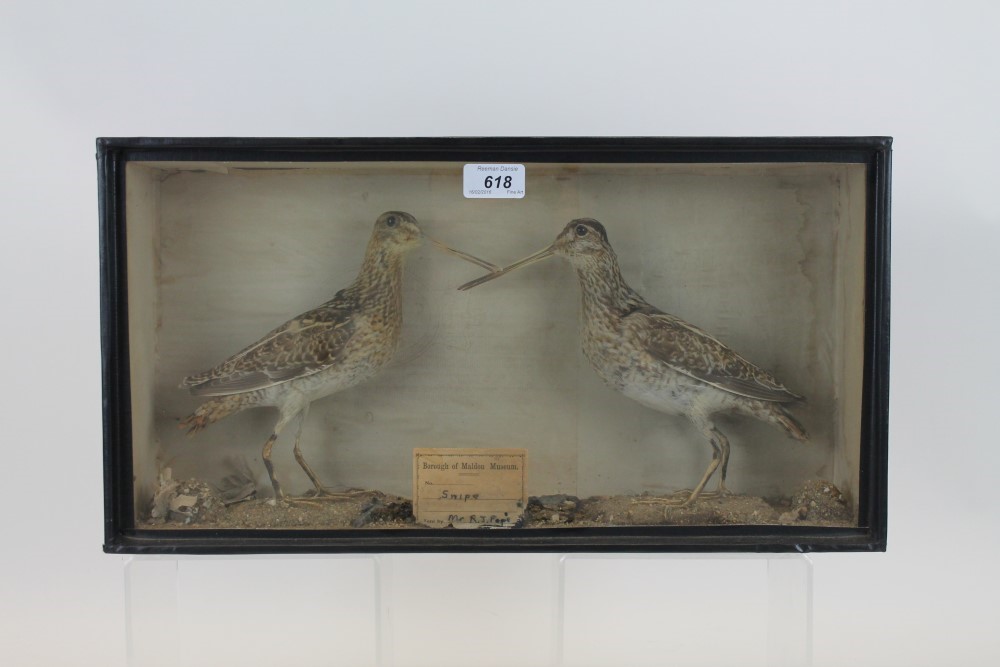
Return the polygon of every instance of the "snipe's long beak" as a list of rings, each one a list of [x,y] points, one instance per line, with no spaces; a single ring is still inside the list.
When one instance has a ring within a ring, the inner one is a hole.
[[[435,247],[443,251],[454,255],[464,260],[477,265],[492,272],[496,272],[502,270],[498,266],[474,256],[453,248],[441,242],[429,237],[425,237]]]
[[[517,269],[554,255],[555,250],[554,246],[550,246],[542,250],[518,261],[508,266],[461,285],[458,289],[464,291],[472,288],[499,277]]]

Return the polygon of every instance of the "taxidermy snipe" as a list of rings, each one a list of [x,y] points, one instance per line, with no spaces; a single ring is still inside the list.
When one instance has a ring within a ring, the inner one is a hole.
[[[803,427],[786,411],[786,406],[801,400],[770,375],[703,331],[652,306],[624,281],[604,226],[592,218],[570,221],[550,246],[507,267],[461,286],[464,291],[521,267],[554,255],[567,259],[576,271],[582,293],[582,351],[604,382],[643,405],[665,413],[687,416],[711,444],[714,456],[698,484],[681,503],[686,506],[696,500],[715,471],[720,468],[718,495],[729,493],[725,484],[730,453],[728,438],[713,424],[713,415],[726,412],[741,413],[778,426],[799,442],[808,439]]]
[[[303,426],[311,402],[369,380],[390,361],[396,349],[402,324],[401,291],[404,256],[426,239],[412,214],[392,210],[378,217],[357,278],[350,286],[336,293],[333,299],[283,324],[259,340],[208,371],[186,378],[181,385],[195,396],[211,398],[179,425],[192,434],[227,416],[252,407],[267,406],[277,407],[280,416],[263,448],[263,459],[277,500],[284,497],[271,461],[271,449],[285,425],[298,418],[294,449],[295,458],[315,486],[315,497],[344,498],[352,495],[328,492],[305,460],[299,446]],[[494,265],[429,239],[436,247],[490,270],[498,269]]]

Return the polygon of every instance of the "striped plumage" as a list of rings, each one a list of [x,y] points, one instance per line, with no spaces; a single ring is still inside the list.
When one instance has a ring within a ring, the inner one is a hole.
[[[333,299],[294,318],[210,370],[186,378],[181,385],[195,396],[210,397],[180,425],[194,433],[229,415],[251,407],[270,406],[279,409],[279,418],[262,452],[276,498],[282,498],[283,494],[271,462],[271,449],[282,429],[293,419],[299,419],[294,449],[295,458],[313,483],[317,495],[340,497],[344,495],[327,492],[302,455],[298,444],[311,401],[354,386],[371,378],[390,361],[396,349],[402,325],[401,287],[405,254],[419,245],[424,237],[413,216],[405,212],[391,211],[381,215],[376,221],[358,276],[350,286],[336,293]],[[439,247],[488,269],[495,266],[434,242]]]
[[[504,269],[463,285],[460,289],[468,289],[530,263],[555,255],[566,258],[576,271],[582,294],[581,348],[596,372],[607,384],[644,405],[662,412],[687,416],[712,444],[713,458],[699,483],[684,501],[687,505],[696,499],[714,472],[720,468],[719,494],[727,493],[725,483],[730,452],[729,440],[714,426],[713,415],[723,412],[735,412],[773,423],[801,442],[808,438],[800,424],[787,412],[785,406],[801,400],[765,370],[759,368],[702,330],[651,305],[624,281],[604,227],[594,219],[581,219],[569,222],[551,246]]]

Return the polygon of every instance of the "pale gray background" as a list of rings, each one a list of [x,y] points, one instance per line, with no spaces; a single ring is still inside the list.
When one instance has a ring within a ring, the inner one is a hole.
[[[809,400],[793,410],[811,435],[804,446],[770,425],[737,418],[718,421],[734,445],[730,485],[741,492],[767,496],[790,494],[807,479],[830,479],[856,501],[861,394],[865,190],[863,166],[838,164],[706,165],[529,165],[530,189],[524,200],[489,201],[462,197],[462,163],[287,165],[195,165],[135,165],[128,168],[129,285],[135,470],[140,501],[149,502],[161,467],[170,467],[178,480],[193,477],[217,483],[231,471],[230,459],[246,458],[262,489],[270,488],[259,453],[277,418],[277,411],[247,411],[191,438],[176,426],[200,401],[177,387],[180,379],[220,362],[288,318],[326,300],[354,278],[377,213],[399,207],[414,213],[430,235],[504,265],[548,245],[568,220],[589,215],[605,221],[627,280],[653,303],[709,330]],[[411,497],[413,447],[520,447],[529,452],[528,494],[662,494],[696,485],[711,458],[709,443],[689,422],[651,411],[604,386],[580,351],[578,279],[563,261],[552,260],[472,292],[455,288],[484,271],[425,246],[408,256],[403,289],[404,324],[400,349],[392,365],[371,382],[315,403],[303,430],[302,450],[319,476],[330,488],[368,488]],[[291,456],[295,427],[283,432],[273,454],[284,487],[297,494],[312,487]]]
[[[989,426],[997,367],[996,249],[1000,246],[996,177],[1000,12],[989,3],[605,3],[407,6],[402,3],[286,5],[247,3],[6,3],[0,10],[0,83],[6,147],[0,190],[5,360],[4,542],[0,600],[0,641],[10,664],[125,664],[123,558],[100,554],[102,526],[96,180],[92,140],[99,135],[769,135],[888,134],[895,135],[892,412],[889,553],[815,555],[816,665],[990,665],[1000,660],[996,623],[997,573],[996,437]],[[228,637],[230,664],[276,664],[276,654],[304,664],[371,664],[371,627],[370,568],[356,560],[256,560],[191,562],[182,637],[209,643],[215,625]],[[397,557],[395,659],[397,664],[546,664],[552,602],[549,556]],[[575,605],[566,627],[578,664],[612,664],[615,641],[648,630],[622,648],[632,664],[663,665],[677,655],[663,636],[681,623],[670,599],[679,569],[669,562],[640,567],[630,560],[575,564],[567,583]],[[751,641],[724,606],[733,582],[695,568],[690,573],[726,622],[712,646],[724,651],[727,637]],[[455,642],[429,643],[424,635],[447,615],[459,624]],[[319,608],[335,615],[327,624],[285,613]],[[282,631],[260,641],[269,622]],[[476,640],[486,621],[499,629]]]

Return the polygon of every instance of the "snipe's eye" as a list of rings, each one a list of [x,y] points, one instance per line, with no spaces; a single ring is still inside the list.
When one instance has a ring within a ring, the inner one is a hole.
[[[588,232],[588,228],[584,225],[581,224],[576,226],[575,230],[576,234],[580,237],[585,236]]]
[[[386,220],[385,222],[386,226],[391,228],[396,226],[397,222],[397,220],[395,216],[389,216]]]

